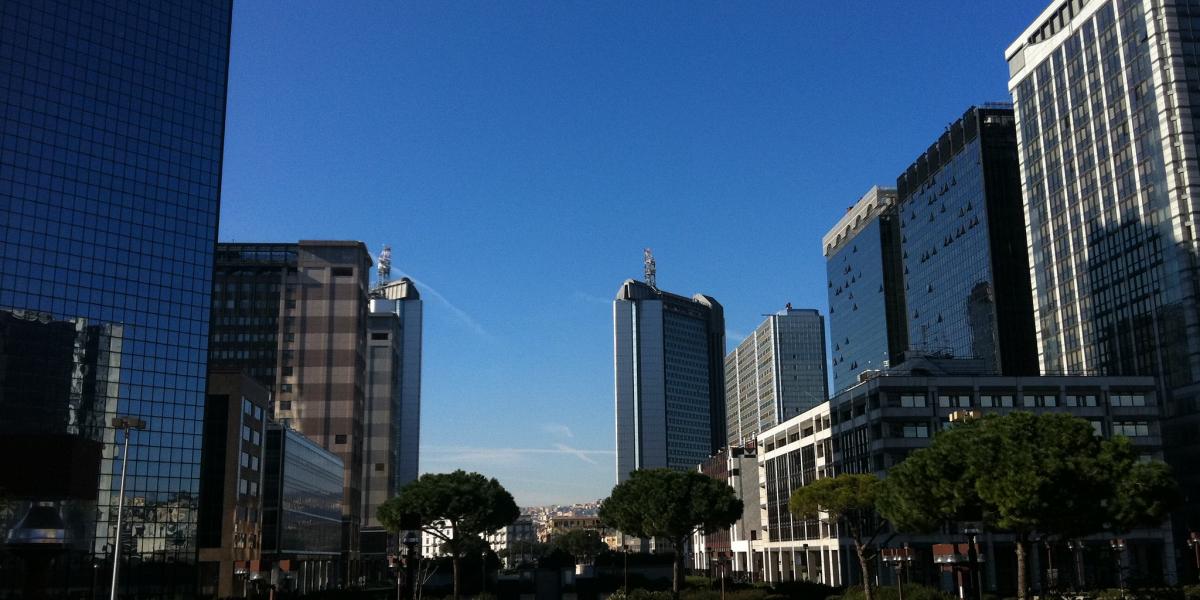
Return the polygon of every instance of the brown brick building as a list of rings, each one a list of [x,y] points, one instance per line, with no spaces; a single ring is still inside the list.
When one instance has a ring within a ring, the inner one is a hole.
[[[301,241],[295,244],[219,244],[216,255],[210,349],[211,366],[241,368],[274,394],[273,417],[338,455],[345,465],[342,538],[343,558],[341,574],[348,582],[358,575],[359,531],[361,525],[366,351],[369,269],[373,263],[364,243],[353,241]]]

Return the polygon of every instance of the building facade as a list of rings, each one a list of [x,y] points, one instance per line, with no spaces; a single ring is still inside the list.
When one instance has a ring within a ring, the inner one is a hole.
[[[271,423],[267,429],[263,491],[263,536],[262,555],[273,571],[277,571],[278,590],[302,593],[331,589],[346,584],[339,566],[343,556],[344,482],[344,463],[337,453],[331,452],[299,432],[286,426]]]
[[[1027,253],[1014,120],[1011,107],[973,107],[947,128],[946,132],[897,179],[897,199],[907,340],[904,348],[959,358],[983,359],[989,372],[1008,375],[1035,375],[1038,371]]]
[[[204,444],[201,458],[198,533],[200,582],[200,595],[219,598],[248,597],[254,593],[251,580],[263,580],[267,574],[251,570],[251,566],[261,560],[262,536],[262,504],[266,427],[269,420],[269,393],[252,379],[240,372],[215,369],[209,372],[203,434]]]
[[[533,551],[534,545],[537,541],[533,521],[527,517],[522,517],[510,524],[485,535],[484,538],[491,548],[501,559],[506,568],[513,568],[534,559]]]
[[[769,316],[759,327],[725,358],[725,409],[727,428],[727,442],[730,447],[752,444],[757,434],[828,399],[828,377],[826,365],[824,318],[814,309],[793,309],[789,304],[783,311]]]
[[[933,434],[949,426],[952,413],[1002,414],[1014,411],[1068,413],[1089,421],[1099,436],[1127,436],[1146,458],[1163,458],[1160,407],[1153,378],[1066,376],[1019,377],[958,375],[953,361],[918,359],[842,392],[829,402],[762,434],[758,440],[760,475],[767,488],[763,506],[765,579],[769,581],[808,579],[839,586],[861,582],[851,541],[823,520],[798,520],[788,512],[787,501],[793,491],[819,478],[845,473],[871,473],[882,476],[914,450],[928,445]],[[1172,582],[1176,577],[1173,560],[1174,546],[1166,529],[1142,529],[1125,536],[1127,549],[1120,557],[1123,572],[1131,579]],[[980,541],[986,556],[985,589],[992,593],[1010,593],[1014,561],[1010,536],[984,533]],[[923,558],[909,571],[912,579],[952,590],[954,583],[932,567],[931,544],[948,541],[944,536],[904,536],[896,537],[888,544],[894,548],[907,541]],[[1089,587],[1117,585],[1107,535],[1083,540],[1093,552],[1106,557],[1101,561],[1090,561],[1081,574]],[[1035,590],[1043,590],[1045,567],[1040,554],[1030,565]],[[1055,564],[1070,564],[1076,561],[1064,545],[1055,549]],[[877,572],[885,584],[894,576],[881,567]]]
[[[724,359],[725,334],[723,308],[714,298],[697,294],[690,299],[663,291],[644,283],[628,279],[622,286],[613,304],[616,425],[616,473],[618,482],[625,480],[632,471],[645,468],[667,468],[690,470],[724,445],[727,434],[724,415]]]
[[[213,292],[212,337],[209,362],[216,367],[241,368],[274,394],[273,418],[299,432],[339,456],[345,468],[343,500],[339,505],[343,511],[343,577],[357,577],[362,512],[368,301],[368,279],[372,260],[363,243],[351,241],[302,241],[296,244],[218,244]]]
[[[1200,314],[1197,298],[1197,213],[1192,205],[1200,190],[1200,152],[1196,137],[1200,98],[1195,89],[1200,81],[1200,32],[1194,24],[1199,7],[1191,1],[1073,0],[1053,2],[1006,50],[1017,123],[1037,325],[1038,357],[1044,372],[1092,372],[1119,375],[1153,375],[1159,379],[1167,419],[1164,424],[1168,457],[1189,499],[1185,516],[1176,523],[1193,531],[1200,528],[1200,472],[1194,467],[1200,459]]]
[[[907,343],[907,322],[905,308],[900,244],[899,221],[896,211],[896,189],[875,186],[859,199],[822,239],[827,267],[831,361],[834,393],[857,383],[861,373],[885,369],[894,362],[899,362]]]
[[[395,541],[377,518],[377,510],[387,499],[396,495],[402,486],[417,478],[418,447],[420,398],[421,300],[411,280],[403,279],[388,286],[395,298],[383,297],[384,292],[377,287],[372,293],[367,323],[366,390],[362,509],[361,550],[367,579],[391,578],[387,568],[387,554],[398,549]]]
[[[195,594],[197,504],[213,247],[217,236],[231,17],[229,0],[169,3],[147,0],[46,3],[35,0],[11,0],[0,4],[0,215],[0,415],[0,447],[24,463],[0,475],[11,509],[0,514],[0,539],[34,541],[41,529],[21,526],[32,510],[54,521],[60,543],[38,545],[51,553],[27,553],[19,543],[0,550],[0,596],[22,590],[63,596],[109,584],[115,540],[122,436],[109,426],[114,416],[131,416],[146,420],[147,430],[134,432],[130,444],[124,520],[121,593],[145,595]],[[138,521],[143,517],[161,519],[151,526]]]
[[[737,573],[751,579],[755,573],[761,573],[763,568],[761,551],[756,553],[761,533],[760,489],[758,475],[758,467],[755,447],[751,445],[746,447],[732,446],[725,448],[697,467],[700,472],[728,484],[743,503],[743,514],[730,528],[710,534],[696,533],[693,537],[693,568],[703,570],[715,569],[717,573],[727,576]]]

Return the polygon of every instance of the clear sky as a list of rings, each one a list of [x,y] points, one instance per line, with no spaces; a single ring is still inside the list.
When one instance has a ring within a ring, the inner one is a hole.
[[[828,311],[820,237],[871,184],[888,184],[972,104],[1008,99],[1003,51],[1046,6],[1049,0],[972,1],[698,2],[357,1],[311,3],[246,0],[235,3],[220,235],[223,241],[363,240],[376,253],[385,242],[393,246],[393,270],[416,279],[426,304],[421,467],[425,473],[464,468],[499,478],[522,505],[587,501],[607,496],[615,477],[611,300],[625,278],[640,277],[643,246],[654,248],[660,287],[679,294],[711,294],[725,306],[729,348],[784,303]]]

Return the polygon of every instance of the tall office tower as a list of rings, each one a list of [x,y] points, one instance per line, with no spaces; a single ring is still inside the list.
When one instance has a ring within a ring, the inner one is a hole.
[[[133,595],[191,595],[195,590],[196,521],[213,246],[217,231],[231,15],[229,0],[45,2],[38,0],[6,0],[0,4],[0,308],[0,448],[6,457],[0,483],[11,510],[0,512],[0,538],[8,541],[0,559],[0,597],[20,592],[51,596],[108,586],[115,540],[122,437],[109,425],[117,415],[143,418],[148,429],[132,433],[122,528],[122,558],[131,557],[119,591]]]
[[[1167,457],[1190,500],[1186,519],[1175,519],[1180,527],[1200,528],[1200,432],[1200,318],[1197,299],[1197,199],[1200,195],[1200,169],[1196,133],[1200,110],[1200,32],[1193,24],[1200,7],[1192,1],[1054,1],[1006,51],[1017,120],[1037,322],[1038,356],[1044,372],[1092,372],[1116,375],[1156,375],[1165,403],[1164,439]]]
[[[896,189],[874,186],[857,201],[823,238],[824,255],[827,261],[829,314],[834,389],[837,393],[857,383],[861,372],[883,370],[900,360],[907,343],[899,226],[896,210]]]
[[[725,410],[727,425],[727,441],[729,446],[741,446],[754,441],[756,434],[828,400],[824,318],[815,309],[792,309],[790,303],[784,310],[767,317],[765,321],[732,352],[725,357]]]
[[[398,467],[396,471],[397,484],[401,486],[416,479],[419,473],[419,455],[421,399],[421,380],[423,329],[423,303],[415,285],[409,278],[405,277],[398,280],[385,283],[377,286],[374,293],[395,303],[395,313],[399,320],[402,340],[399,345],[401,370],[399,445],[396,451]]]
[[[960,119],[951,124],[938,140],[897,179],[897,206],[907,322],[907,349],[944,356],[981,359],[986,371],[1007,375],[1038,374],[1032,304],[1013,111],[1006,106],[971,107]]]
[[[389,535],[376,516],[377,509],[404,485],[416,479],[418,473],[421,339],[421,299],[411,280],[406,278],[378,286],[372,292],[368,322],[362,510],[363,522],[361,549],[368,578],[388,578],[387,559]]]
[[[240,368],[274,394],[273,416],[339,456],[344,464],[343,550],[347,553],[341,576],[357,577],[363,461],[368,277],[372,259],[361,241],[301,241],[295,244],[221,243],[217,247],[213,294],[212,335],[209,361],[215,367]]]
[[[613,303],[616,425],[617,449],[616,461],[617,481],[624,481],[632,470],[666,467],[689,471],[725,445],[726,433],[724,413],[724,372],[723,363],[725,339],[723,309],[714,298],[698,294],[689,298],[662,291],[643,282],[626,280]]]

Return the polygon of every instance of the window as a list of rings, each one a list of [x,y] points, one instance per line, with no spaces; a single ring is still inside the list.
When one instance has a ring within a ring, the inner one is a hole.
[[[905,438],[929,438],[929,428],[927,423],[905,423],[902,427],[902,436]]]
[[[371,340],[389,340],[389,332],[371,332]]]
[[[248,468],[250,464],[250,458],[249,454],[243,451],[240,456],[240,463],[243,468]]]
[[[251,430],[249,426],[243,424],[242,433],[242,439],[245,441],[249,441],[251,438]]]
[[[347,436],[344,434],[336,434],[335,437],[335,444],[343,444],[347,443]]]
[[[384,463],[375,463],[375,471],[380,472],[384,471],[385,467]]]
[[[1094,433],[1097,437],[1103,437],[1104,431],[1103,422],[1099,420],[1089,420],[1090,423],[1093,429]]]
[[[900,403],[901,407],[926,407],[926,395],[906,394],[902,394],[900,397]]]
[[[947,408],[957,407],[968,408],[971,406],[971,399],[970,395],[939,395],[939,406]]]
[[[1066,406],[1073,407],[1095,407],[1098,405],[1097,396],[1093,394],[1089,395],[1070,395],[1066,396]]]
[[[1129,437],[1145,437],[1150,435],[1149,430],[1148,422],[1144,421],[1114,421],[1112,427],[1112,434],[1115,436],[1119,435]]]
[[[335,277],[349,277],[353,276],[353,268],[347,267],[333,267],[332,270],[332,275]]]
[[[1119,393],[1110,394],[1110,406],[1118,407],[1119,406],[1146,406],[1146,400],[1145,395],[1141,394]]]
[[[292,402],[290,401],[279,401],[278,406],[279,410],[284,411],[290,411]]]

